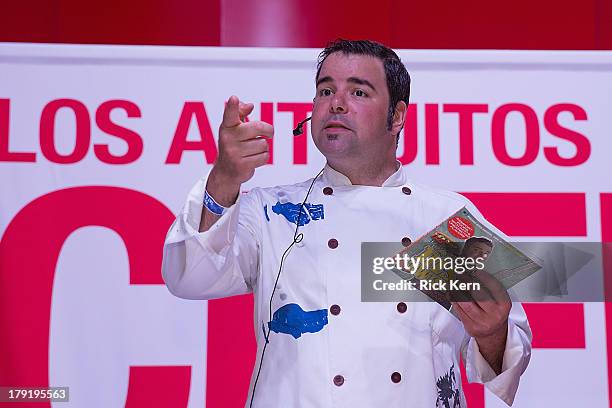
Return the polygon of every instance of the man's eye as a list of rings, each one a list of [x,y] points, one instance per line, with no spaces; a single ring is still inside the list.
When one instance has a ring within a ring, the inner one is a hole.
[[[354,94],[359,97],[364,97],[368,95],[362,90],[358,89],[354,91]]]
[[[329,88],[323,88],[319,93],[320,96],[330,96],[332,92],[331,91]]]

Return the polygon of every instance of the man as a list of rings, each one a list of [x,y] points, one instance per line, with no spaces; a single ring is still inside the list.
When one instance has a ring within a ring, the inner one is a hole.
[[[170,229],[164,247],[163,276],[171,293],[187,299],[209,299],[252,292],[255,296],[255,329],[258,352],[246,406],[262,407],[395,407],[466,406],[459,375],[459,357],[463,355],[469,380],[483,383],[508,404],[512,404],[520,377],[529,362],[531,333],[521,305],[512,305],[505,291],[492,278],[480,277],[491,289],[492,300],[454,305],[461,321],[436,303],[365,303],[360,301],[360,246],[362,241],[397,241],[407,245],[467,204],[473,213],[479,214],[464,197],[454,193],[438,191],[411,181],[395,156],[398,136],[403,127],[409,98],[409,75],[394,51],[374,42],[336,40],[321,53],[316,79],[316,91],[312,115],[312,138],[327,160],[325,168],[314,178],[294,185],[252,189],[248,194],[239,194],[241,184],[252,177],[256,168],[268,162],[267,142],[259,136],[273,137],[273,126],[262,122],[242,122],[254,107],[232,96],[227,103],[219,133],[219,157],[208,177],[199,181],[190,193],[186,206]]]
[[[485,237],[472,237],[467,239],[463,246],[460,256],[462,257],[475,259],[480,258],[484,260],[490,255],[493,249],[493,242]]]

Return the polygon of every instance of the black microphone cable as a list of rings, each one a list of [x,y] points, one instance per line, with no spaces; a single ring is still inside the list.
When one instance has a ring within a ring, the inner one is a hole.
[[[319,171],[319,172],[314,178],[310,185],[306,195],[300,206],[299,212],[296,221],[296,228],[294,233],[293,240],[290,245],[286,248],[281,257],[279,268],[270,298],[269,303],[269,322],[272,322],[272,305],[273,299],[282,270],[284,261],[290,250],[295,244],[300,243],[303,239],[303,233],[299,232],[299,228],[302,214],[307,200],[317,179],[318,179],[323,172],[324,168]],[[257,384],[261,371],[266,350],[269,343],[269,337],[271,329],[268,325],[267,332],[264,322],[262,322],[262,329],[265,341],[262,352],[257,373],[253,387],[249,407],[252,408]],[[299,123],[293,133],[295,137],[303,133],[302,127],[304,123],[311,119],[310,117]]]

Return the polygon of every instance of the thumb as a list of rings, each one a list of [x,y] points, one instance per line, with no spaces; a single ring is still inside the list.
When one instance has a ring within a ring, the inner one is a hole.
[[[221,125],[222,127],[229,128],[239,125],[241,122],[240,118],[239,105],[239,98],[233,95],[227,100],[223,114],[223,119]]]

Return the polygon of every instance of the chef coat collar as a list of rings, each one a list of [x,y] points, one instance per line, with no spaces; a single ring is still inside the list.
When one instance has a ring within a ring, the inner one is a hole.
[[[352,185],[350,179],[345,175],[334,169],[327,163],[326,164],[323,171],[323,181],[331,186],[348,186]],[[382,185],[382,187],[395,187],[405,185],[407,182],[407,178],[402,165],[398,159],[396,162],[397,169]]]

